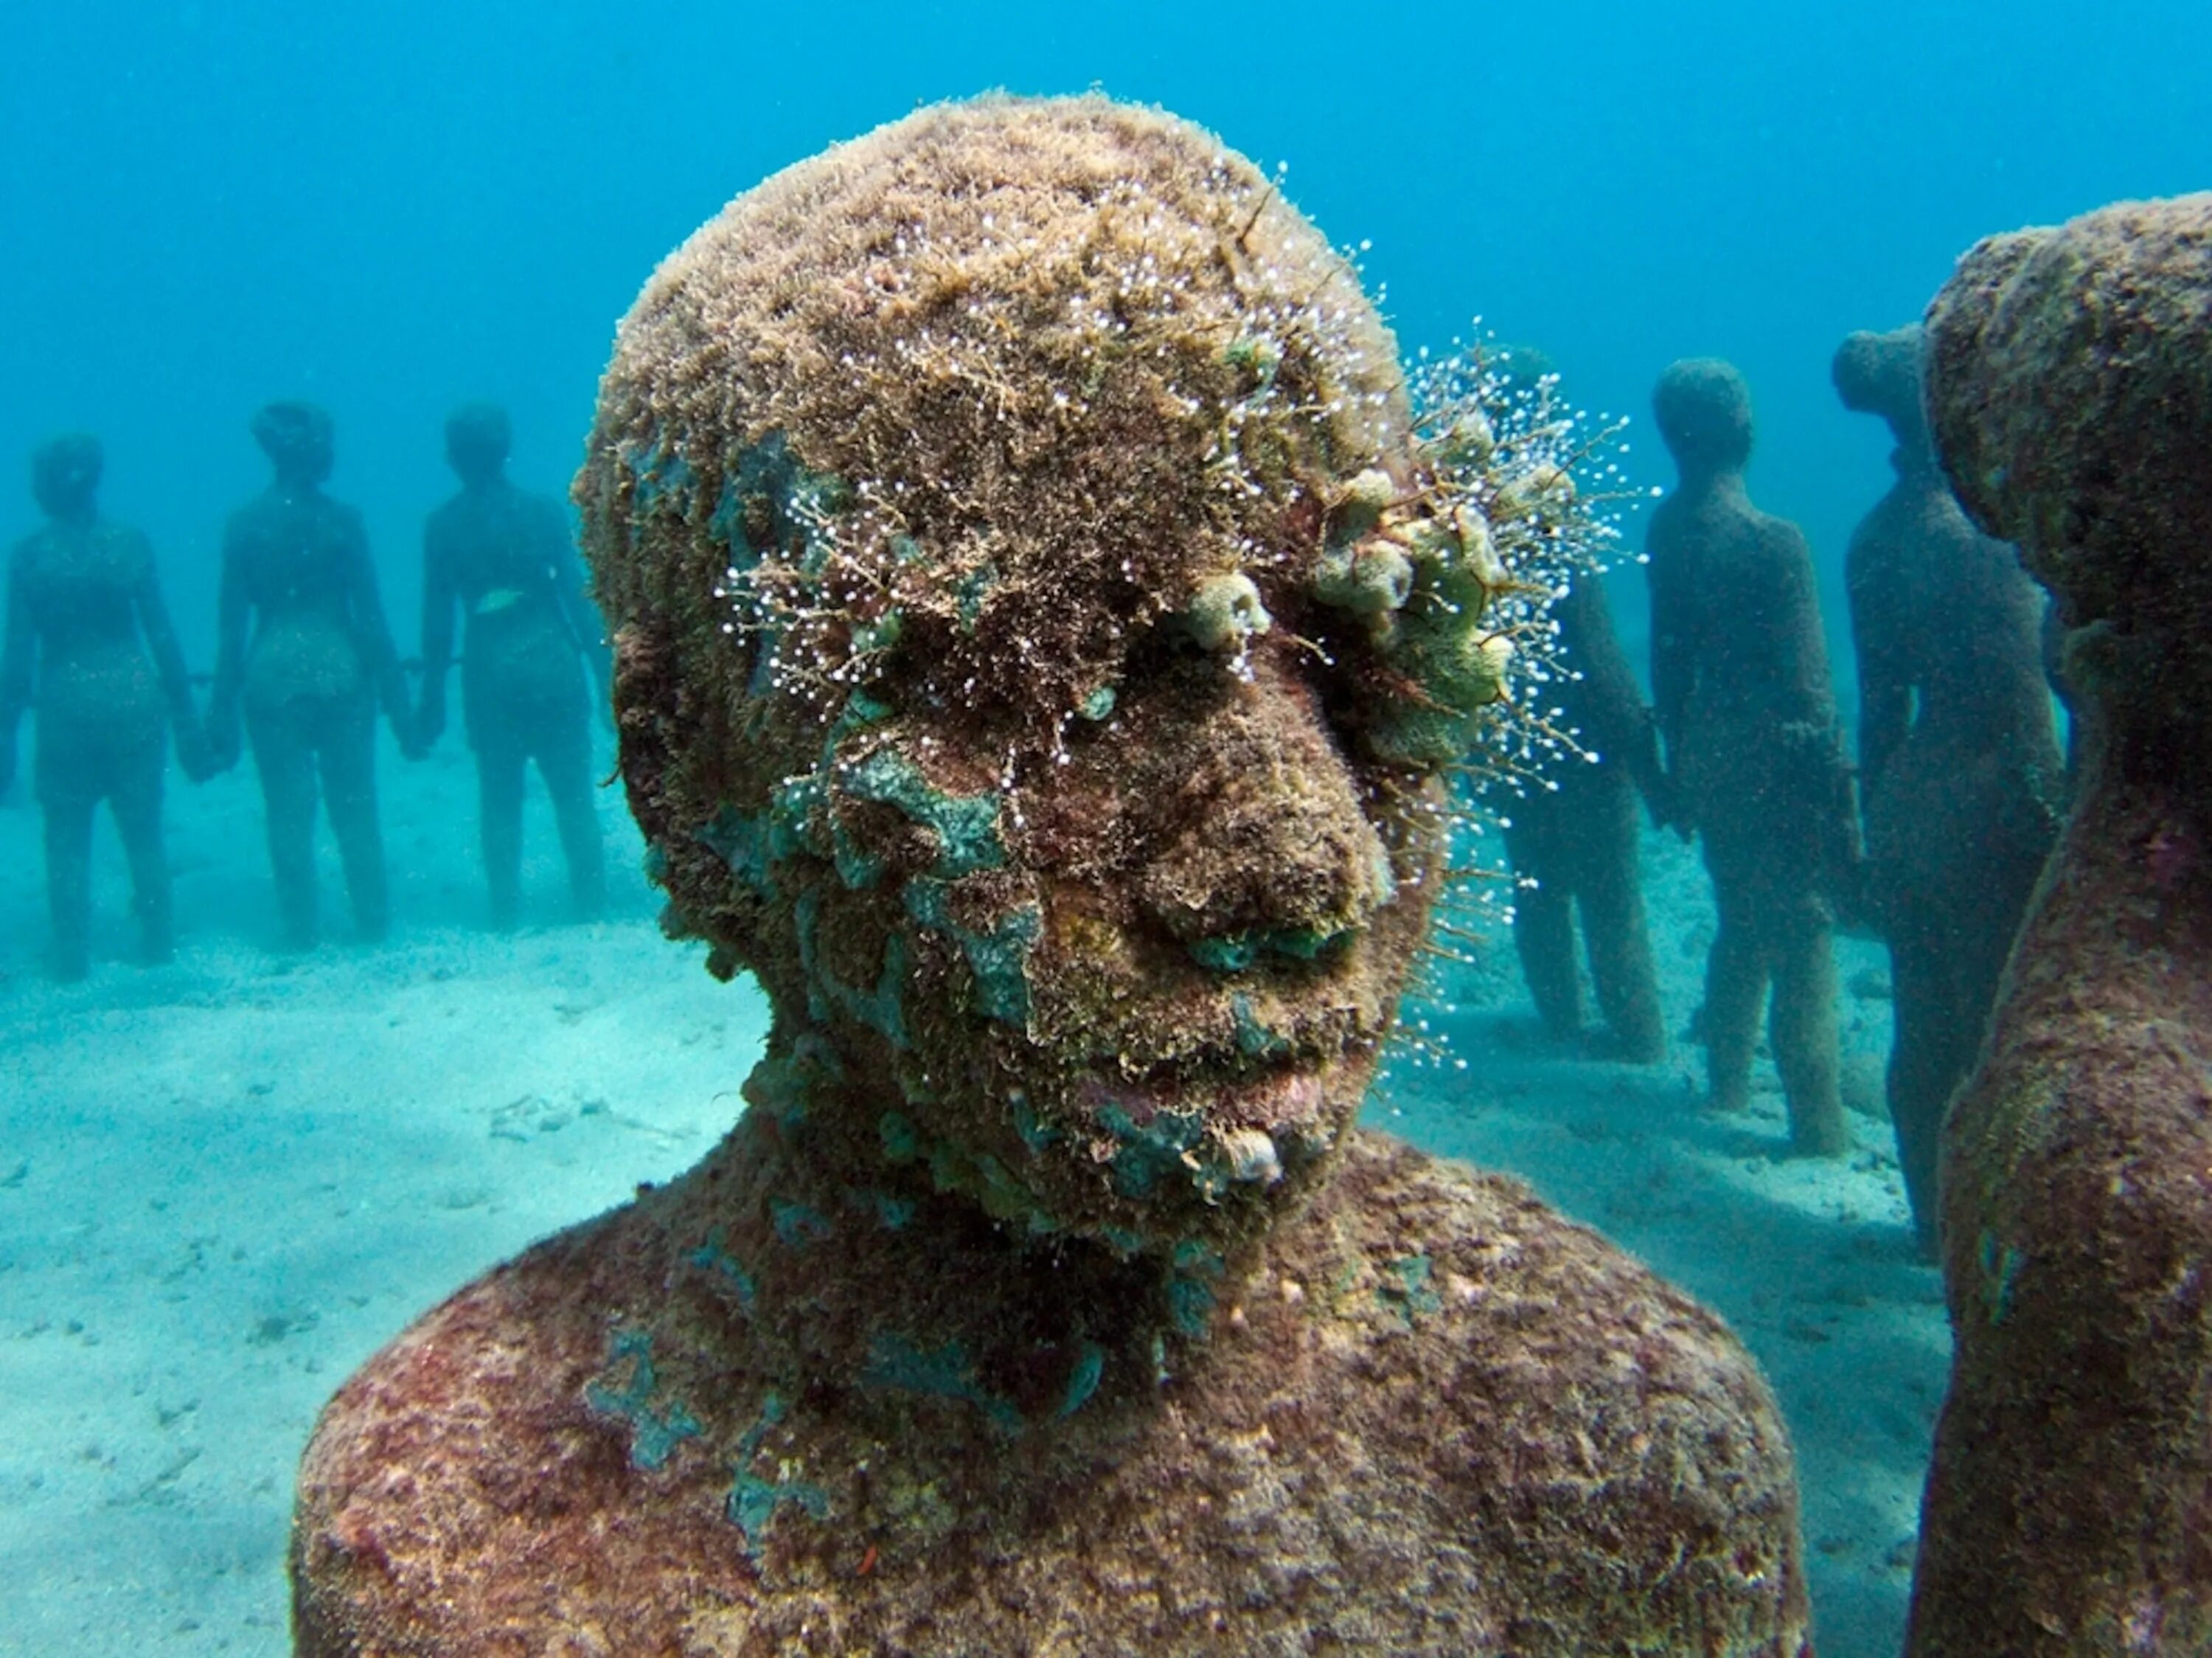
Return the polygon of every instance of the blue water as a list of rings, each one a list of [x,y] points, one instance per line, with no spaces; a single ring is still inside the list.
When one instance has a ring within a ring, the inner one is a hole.
[[[1886,431],[1836,404],[1826,364],[1844,333],[1909,321],[1978,235],[2212,181],[2212,7],[2177,0],[2081,9],[2043,0],[1651,7],[1584,0],[1541,6],[731,7],[695,3],[623,9],[557,0],[314,5],[266,0],[16,0],[0,54],[0,540],[34,523],[19,458],[55,430],[94,430],[107,445],[106,510],[151,533],[191,667],[211,667],[216,556],[223,514],[265,480],[246,421],[270,397],[311,398],[337,419],[337,495],[363,508],[402,651],[413,649],[422,514],[450,491],[439,425],[456,402],[491,397],[514,411],[518,479],[557,489],[575,466],[614,324],[657,260],[730,197],[773,170],[930,101],[985,90],[1108,92],[1170,107],[1287,177],[1287,193],[1337,241],[1372,243],[1362,259],[1406,345],[1445,345],[1478,315],[1503,338],[1540,345],[1590,406],[1643,417],[1653,378],[1678,356],[1726,356],[1749,377],[1759,423],[1751,484],[1762,506],[1802,522],[1820,562],[1844,709],[1852,704],[1839,562],[1851,525],[1887,484]],[[463,827],[437,843],[454,880],[398,877],[398,931],[473,914]],[[218,845],[178,789],[171,840],[240,863],[238,891],[266,886],[250,814]],[[27,876],[0,945],[1,998],[21,996],[41,945]],[[179,918],[196,997],[223,999],[192,936],[222,905],[184,889]],[[401,792],[468,814],[471,786],[449,736],[443,765]],[[1847,1606],[1856,1639],[1899,1615],[1902,1578]],[[1622,634],[1643,662],[1641,584],[1620,587]],[[1641,482],[1671,482],[1656,439],[1631,434]],[[35,846],[20,783],[10,803],[8,847]],[[1694,944],[1696,899],[1660,910]],[[1667,1270],[1694,1273],[1661,1239],[1639,1240]],[[282,1491],[262,1495],[271,1538],[281,1533]],[[117,872],[104,869],[100,900],[115,923]],[[1850,1368],[1844,1346],[1800,1356]],[[245,1553],[266,1575],[266,1538]]]
[[[1879,423],[1844,414],[1827,387],[1827,357],[1845,332],[1914,318],[1960,250],[1987,231],[2061,219],[2112,198],[2202,188],[2212,173],[2212,9],[2175,0],[2080,9],[2053,1],[1644,6],[1585,0],[1538,6],[743,7],[686,3],[626,9],[562,0],[315,6],[264,0],[90,0],[12,7],[0,82],[0,458],[64,425],[95,429],[109,443],[108,509],[154,533],[190,640],[209,637],[214,543],[223,510],[262,481],[243,423],[270,396],[320,399],[339,420],[337,491],[368,511],[396,617],[412,616],[418,515],[447,489],[436,423],[462,397],[498,397],[515,411],[519,477],[564,477],[574,465],[613,325],[657,259],[727,198],[768,172],[928,101],[999,86],[1028,93],[1103,88],[1176,109],[1266,164],[1288,161],[1290,194],[1338,241],[1372,241],[1366,264],[1407,344],[1445,343],[1478,314],[1505,337],[1539,343],[1593,405],[1641,413],[1656,371],[1680,355],[1725,355],[1749,376],[1761,422],[1753,485],[1767,509],[1799,519],[1832,573],[1855,517],[1884,484]]]

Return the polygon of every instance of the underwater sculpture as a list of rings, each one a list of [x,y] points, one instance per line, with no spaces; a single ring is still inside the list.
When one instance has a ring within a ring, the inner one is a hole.
[[[1504,542],[1542,539],[1574,509],[1565,475],[1512,463],[1478,419],[1417,442],[1390,339],[1346,265],[1245,160],[1172,117],[1093,98],[934,107],[786,171],[740,198],[661,266],[621,327],[579,491],[598,594],[615,630],[622,768],[678,930],[707,940],[710,969],[759,977],[775,1024],[732,1134],[694,1171],[491,1273],[414,1326],[336,1395],[303,1460],[292,1560],[301,1653],[1186,1653],[1802,1651],[1807,1614],[1789,1445],[1759,1373],[1717,1320],[1526,1192],[1352,1128],[1443,873],[1443,773],[1501,689],[1486,613]]]
[[[453,613],[458,603],[465,617],[461,667],[465,728],[478,770],[482,850],[495,928],[512,927],[519,915],[523,795],[527,766],[534,760],[544,778],[568,870],[573,905],[580,919],[597,916],[605,899],[604,859],[592,793],[589,704],[580,657],[588,661],[604,702],[608,669],[598,619],[586,600],[564,512],[557,502],[520,491],[504,473],[512,437],[507,414],[495,405],[477,403],[456,411],[446,424],[446,454],[463,487],[425,522],[422,682],[415,727],[426,749],[445,727],[445,680],[453,659]]]
[[[53,975],[61,979],[82,979],[89,970],[92,822],[99,803],[108,802],[127,857],[144,960],[163,962],[173,954],[171,881],[161,824],[168,732],[173,729],[181,765],[196,782],[210,772],[204,737],[146,536],[100,515],[96,496],[105,462],[98,440],[72,433],[43,443],[32,457],[33,490],[49,524],[16,544],[9,558],[6,642],[0,664],[0,792],[15,771],[17,733],[24,710],[36,708],[36,792],[43,814]]]
[[[1607,1058],[1651,1064],[1665,1055],[1665,1032],[1650,941],[1638,857],[1638,795],[1662,823],[1669,815],[1654,723],[1617,634],[1601,570],[1593,565],[1571,571],[1547,613],[1557,630],[1541,711],[1570,737],[1536,767],[1490,784],[1484,802],[1500,820],[1516,884],[1512,933],[1523,974],[1544,1028],[1555,1039],[1572,1042],[1583,1035],[1583,1008],[1575,937],[1579,920],[1602,1029],[1597,1046]],[[1524,346],[1502,346],[1483,354],[1500,401],[1541,410],[1553,403],[1559,381],[1546,354]]]
[[[1609,1057],[1633,1063],[1654,1063],[1665,1056],[1665,1032],[1646,917],[1638,856],[1639,798],[1663,821],[1670,811],[1652,720],[1616,632],[1601,575],[1591,572],[1576,578],[1555,606],[1560,661],[1576,676],[1555,686],[1556,707],[1595,761],[1573,754],[1547,771],[1551,787],[1528,787],[1522,797],[1502,802],[1510,820],[1504,836],[1513,869],[1537,884],[1516,893],[1513,936],[1532,997],[1547,1030],[1571,1039],[1583,1029],[1581,988],[1574,954],[1577,911]]]
[[[1802,1155],[1838,1155],[1849,1148],[1840,1093],[1833,898],[1855,878],[1856,839],[1809,549],[1796,526],[1757,509],[1743,483],[1753,433],[1747,387],[1731,364],[1693,358],[1669,366],[1653,394],[1656,426],[1680,467],[1680,485],[1655,511],[1648,535],[1653,690],[1678,826],[1698,834],[1719,912],[1697,1032],[1706,1051],[1710,1094],[1717,1110],[1740,1111],[1748,1103],[1753,1058],[1770,982],[1769,1034],[1788,1106],[1792,1149]]]
[[[1832,378],[1845,407],[1881,416],[1895,436],[1896,485],[1854,532],[1845,563],[1861,690],[1860,775],[1871,912],[1892,956],[1896,1025],[1887,1086],[1905,1183],[1923,1250],[1934,1258],[1937,1232],[1936,1162],[1946,1105],[1974,1066],[2009,948],[2056,832],[2064,781],[2042,659],[2043,598],[2010,546],[1981,533],[1966,518],[1936,464],[1922,406],[1918,326],[1884,333],[1854,332],[1836,352]]]
[[[1982,1067],[1954,1103],[1942,1147],[1942,1253],[1955,1351],[1925,1496],[1908,1649],[1916,1655],[2199,1652],[2212,1649],[2212,776],[2205,763],[2212,654],[2212,194],[2108,207],[2057,228],[1993,236],[1970,251],[1929,309],[1925,354],[1929,412],[1937,452],[1965,509],[1990,535],[2016,540],[2027,569],[2054,594],[2067,628],[2066,672],[2090,728],[2076,801],[2015,945]]]
[[[382,938],[388,922],[387,884],[376,804],[374,723],[380,704],[410,755],[420,753],[359,511],[331,498],[321,488],[333,465],[332,424],[325,411],[303,402],[268,404],[252,419],[252,432],[275,470],[270,488],[232,515],[225,530],[220,593],[217,663],[207,724],[217,765],[226,769],[239,758],[241,714],[264,794],[267,837],[286,948],[312,948],[318,933],[313,833],[319,775],[358,932],[365,941]]]

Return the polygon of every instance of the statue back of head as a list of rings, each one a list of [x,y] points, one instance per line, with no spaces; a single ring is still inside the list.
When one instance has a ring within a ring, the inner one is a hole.
[[[1748,460],[1753,436],[1748,388],[1738,369],[1717,357],[1678,360],[1664,371],[1653,393],[1655,421],[1661,436],[1686,475],[1741,469]]]
[[[450,465],[464,482],[478,482],[497,475],[505,464],[511,448],[511,427],[506,410],[496,405],[478,401],[464,405],[449,415],[445,428],[446,453]]]
[[[1843,405],[1850,411],[1875,414],[1889,424],[1901,446],[1917,454],[1926,451],[1929,439],[1922,405],[1922,327],[1916,324],[1887,332],[1856,332],[1841,342],[1832,361],[1832,379]]]
[[[103,472],[104,457],[100,440],[88,433],[68,433],[49,439],[33,452],[31,466],[33,491],[42,510],[55,518],[74,516],[91,510]]]
[[[2028,568],[2058,595],[2075,625],[2108,619],[2130,634],[2156,634],[2180,663],[2201,672],[2212,623],[2212,358],[2203,348],[2212,280],[2212,192],[2163,202],[2118,204],[2061,226],[1991,237],[1971,250],[1929,308],[1927,322],[1928,405],[1942,460],[1962,506],[1990,534],[2018,543]]]
[[[317,405],[301,401],[286,400],[270,403],[258,411],[250,424],[253,437],[280,476],[288,480],[319,484],[327,479],[334,462],[334,432],[330,415]]]

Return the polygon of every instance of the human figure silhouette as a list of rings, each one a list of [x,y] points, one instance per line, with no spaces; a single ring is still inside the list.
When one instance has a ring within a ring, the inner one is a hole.
[[[108,802],[128,859],[145,960],[163,962],[173,954],[171,885],[161,826],[167,735],[173,728],[181,760],[195,781],[209,774],[207,749],[147,538],[137,529],[102,518],[95,503],[104,457],[95,437],[73,433],[47,442],[32,457],[33,491],[49,522],[15,545],[10,558],[6,651],[0,661],[0,790],[13,778],[20,715],[36,708],[36,789],[44,816],[52,970],[60,979],[82,978],[89,969],[91,829],[96,806]]]
[[[210,741],[221,765],[236,762],[242,716],[264,792],[268,841],[286,947],[309,948],[319,936],[313,829],[319,784],[342,862],[357,931],[365,941],[382,938],[388,924],[388,893],[376,804],[374,720],[380,704],[407,753],[419,753],[360,514],[323,491],[333,460],[331,420],[323,410],[302,402],[276,402],[258,412],[251,430],[275,470],[270,488],[233,514],[226,528],[220,596],[218,659],[209,719]]]
[[[1671,365],[1655,389],[1656,424],[1681,470],[1679,488],[1656,510],[1649,533],[1653,690],[1681,826],[1698,835],[1719,913],[1698,1029],[1707,1054],[1710,1094],[1716,1108],[1734,1112],[1747,1105],[1762,1001],[1771,985],[1769,1033],[1789,1108],[1793,1149],[1803,1155],[1839,1155],[1848,1145],[1839,1094],[1832,897],[1851,876],[1856,841],[1809,549],[1798,528],[1753,506],[1743,480],[1753,439],[1749,393],[1739,372],[1723,361],[1695,358]]]
[[[2021,917],[2057,832],[2063,772],[2043,667],[2042,596],[2009,546],[1983,534],[1966,518],[1937,464],[1922,409],[1919,326],[1884,333],[1854,332],[1837,350],[1832,377],[1845,407],[1881,417],[1895,436],[1896,483],[1854,532],[1845,565],[1861,687],[1860,769],[1872,911],[1892,954],[1895,1029],[1887,1088],[1905,1182],[1923,1250],[1932,1255],[1936,1243],[1936,1166],[1948,1100],[1972,1069]]]
[[[1633,1063],[1653,1063],[1663,1057],[1666,1039],[1647,923],[1638,850],[1639,794],[1663,820],[1667,792],[1652,721],[1618,638],[1601,576],[1578,578],[1553,607],[1561,661],[1578,677],[1558,684],[1556,706],[1594,760],[1570,755],[1510,807],[1505,839],[1513,870],[1536,883],[1515,896],[1514,938],[1526,980],[1545,1027],[1558,1038],[1574,1039],[1583,1028],[1581,987],[1575,956],[1575,918],[1578,911],[1607,1054]]]
[[[453,655],[455,607],[465,615],[461,669],[464,725],[479,772],[482,848],[494,926],[510,928],[518,918],[526,767],[534,759],[550,796],[578,917],[589,919],[602,908],[605,887],[600,832],[593,804],[587,697],[580,657],[590,663],[603,704],[607,669],[598,619],[584,599],[581,574],[561,504],[520,489],[504,475],[511,430],[504,410],[477,403],[456,411],[446,424],[447,455],[463,488],[430,515],[425,526],[422,686],[416,724],[424,746],[435,742],[445,725],[445,680]]]

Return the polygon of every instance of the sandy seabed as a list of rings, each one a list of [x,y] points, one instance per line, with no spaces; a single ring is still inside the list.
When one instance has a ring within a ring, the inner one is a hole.
[[[750,986],[715,984],[691,948],[663,941],[618,793],[601,798],[613,875],[610,920],[569,926],[549,814],[533,796],[527,828],[526,927],[505,936],[483,930],[471,768],[453,742],[409,767],[387,750],[382,776],[395,918],[391,942],[278,957],[256,790],[244,769],[195,790],[173,783],[169,815],[180,948],[172,966],[136,968],[120,856],[102,823],[92,978],[78,986],[48,983],[38,815],[20,784],[0,805],[0,1654],[276,1655],[289,1649],[283,1553],[294,1465],[319,1405],[346,1375],[417,1314],[490,1264],[696,1161],[728,1125],[767,1028],[766,1004]],[[1370,1119],[1435,1150],[1513,1172],[1723,1312],[1766,1368],[1795,1433],[1822,1658],[1876,1658],[1899,1647],[1923,1470],[1949,1352],[1937,1275],[1915,1263],[1880,1088],[1889,1021],[1878,948],[1848,942],[1841,960],[1855,1155],[1835,1163],[1783,1161],[1784,1114],[1770,1064],[1746,1115],[1702,1112],[1687,1045],[1658,1068],[1590,1063],[1544,1042],[1504,943],[1423,1010],[1443,1057],[1396,1064]],[[1697,1003],[1712,910],[1692,852],[1656,834],[1646,838],[1646,872],[1669,1026],[1680,1033]],[[347,935],[334,853],[325,845],[325,930]]]

